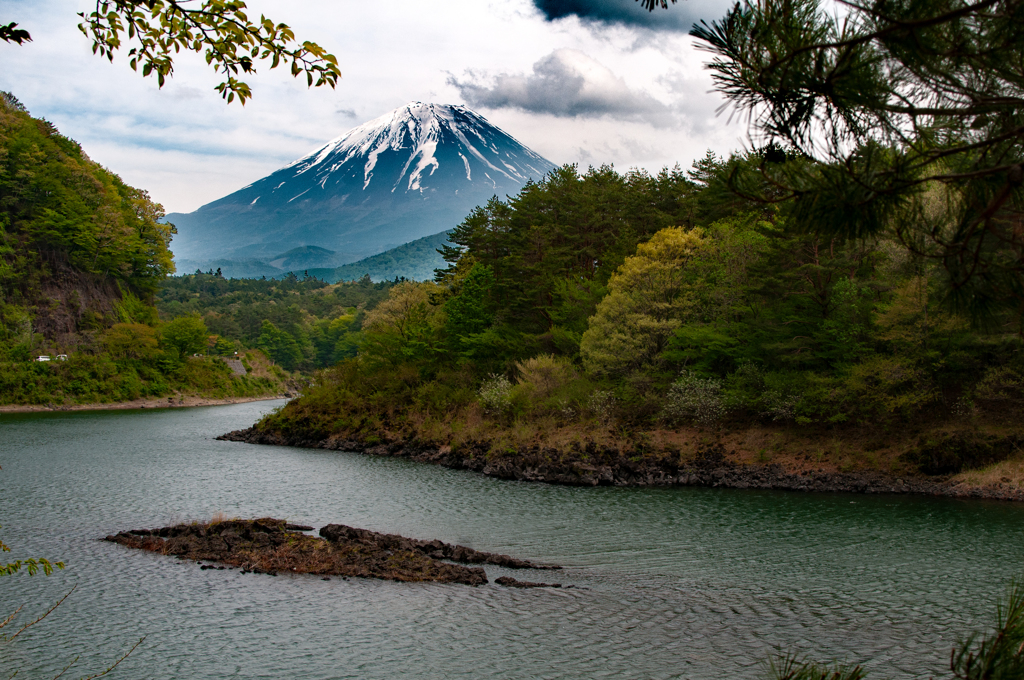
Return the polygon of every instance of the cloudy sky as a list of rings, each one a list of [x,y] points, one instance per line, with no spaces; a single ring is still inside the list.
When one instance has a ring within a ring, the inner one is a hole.
[[[316,41],[338,57],[343,76],[336,89],[308,89],[281,69],[247,77],[255,96],[245,107],[225,104],[213,87],[221,80],[197,54],[179,55],[174,76],[161,91],[154,80],[132,73],[123,54],[111,64],[91,54],[91,43],[77,30],[77,13],[91,8],[85,0],[0,0],[0,22],[17,21],[35,40],[22,47],[0,43],[0,89],[14,93],[34,115],[50,119],[65,134],[81,142],[88,154],[135,186],[146,188],[170,212],[189,212],[266,175],[359,124],[413,100],[467,105],[554,163],[613,164],[621,171],[635,166],[653,171],[679,163],[685,168],[708,148],[723,154],[742,146],[746,128],[715,112],[722,103],[702,65],[707,58],[686,34],[693,21],[722,17],[732,0],[685,0],[650,14],[632,0],[395,0],[385,3],[348,0],[249,0],[250,14],[290,24],[299,39]]]

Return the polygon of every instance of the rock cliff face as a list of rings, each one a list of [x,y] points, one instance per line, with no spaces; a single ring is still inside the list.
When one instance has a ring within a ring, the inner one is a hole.
[[[538,181],[555,166],[466,107],[412,102],[348,132],[284,168],[190,214],[171,214],[166,218],[179,229],[172,245],[176,258],[196,261],[257,259],[266,261],[293,249],[312,246],[316,252],[335,251],[336,262],[291,262],[285,270],[342,265],[457,226],[473,208],[494,197],[517,193],[530,179]]]

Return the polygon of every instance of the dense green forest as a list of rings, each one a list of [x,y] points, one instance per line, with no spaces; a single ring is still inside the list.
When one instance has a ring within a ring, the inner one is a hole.
[[[841,428],[871,427],[880,432],[915,424],[1017,424],[1024,401],[1024,365],[1019,308],[1002,307],[981,327],[946,305],[941,263],[915,254],[893,231],[862,239],[816,236],[788,214],[787,205],[744,201],[728,188],[729,177],[764,160],[757,152],[722,160],[710,153],[687,171],[617,173],[612,169],[563,167],[504,202],[496,199],[472,212],[452,233],[443,254],[449,264],[432,283],[400,282],[364,320],[359,354],[330,370],[299,400],[265,420],[262,427],[327,435],[410,438],[446,445],[486,438],[496,453],[534,444],[558,431],[617,432],[641,446],[647,431],[695,427],[710,431],[763,424],[821,434]],[[941,211],[944,198],[937,188],[919,197],[924,209]]]
[[[159,286],[174,269],[169,245],[173,228],[160,222],[164,209],[150,200],[146,192],[126,185],[119,177],[90,160],[77,143],[60,134],[50,122],[32,117],[12,94],[0,93],[0,403],[65,405],[187,395],[215,397],[246,397],[281,393],[286,376],[256,351],[242,354],[248,375],[237,376],[223,360],[201,357],[215,341],[197,316],[160,319],[153,303]],[[39,355],[53,356],[52,362],[33,361]]]
[[[165,279],[156,298],[160,316],[166,320],[186,316],[200,318],[225,349],[259,348],[285,370],[306,372],[330,366],[342,359],[356,356],[362,321],[366,313],[387,297],[392,282],[372,283],[367,275],[357,281],[340,284],[328,284],[314,277],[289,275],[280,280],[254,279],[227,279],[217,274],[196,274]]]

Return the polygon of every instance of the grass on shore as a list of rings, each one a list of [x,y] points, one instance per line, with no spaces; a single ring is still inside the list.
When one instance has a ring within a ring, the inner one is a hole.
[[[748,465],[777,465],[791,473],[877,472],[898,477],[927,474],[956,483],[997,488],[1024,488],[1024,442],[1016,413],[987,413],[983,419],[976,413],[960,418],[920,418],[909,422],[895,421],[866,424],[820,425],[780,424],[738,420],[726,421],[716,427],[631,425],[615,418],[591,414],[508,416],[489,412],[475,400],[445,411],[416,406],[326,411],[322,400],[293,402],[262,420],[258,427],[309,438],[355,439],[366,443],[411,442],[446,453],[463,451],[496,460],[528,451],[539,452],[556,460],[598,465],[609,463],[620,455],[637,462],[669,459],[681,463],[694,459],[698,450],[721,443],[730,462]]]

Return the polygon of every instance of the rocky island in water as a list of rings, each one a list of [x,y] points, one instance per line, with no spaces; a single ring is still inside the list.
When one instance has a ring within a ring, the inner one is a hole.
[[[483,568],[462,566],[462,564],[486,564],[515,569],[561,569],[557,566],[537,564],[505,555],[484,552],[435,540],[426,541],[334,524],[327,525],[319,530],[319,537],[306,534],[314,527],[288,523],[281,519],[262,518],[250,520],[236,519],[203,523],[189,523],[155,529],[124,531],[104,539],[128,547],[198,561],[213,561],[255,573],[276,574],[280,572],[302,573],[324,576],[364,577],[403,581],[427,581],[481,585],[489,582]],[[558,586],[551,584],[518,581],[503,576],[497,583],[518,587]]]

